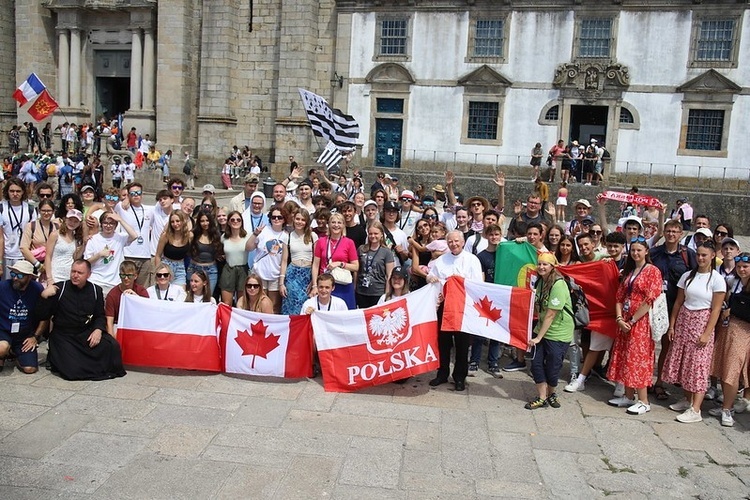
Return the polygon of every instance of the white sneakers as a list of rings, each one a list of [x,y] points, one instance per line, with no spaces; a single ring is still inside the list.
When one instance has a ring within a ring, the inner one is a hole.
[[[750,400],[744,398],[744,397],[739,396],[735,399],[733,409],[735,413],[742,413],[750,410]]]
[[[585,379],[580,376],[572,380],[570,384],[569,384],[564,387],[564,391],[570,393],[580,391],[585,391]]]
[[[686,399],[683,399],[683,400],[673,404],[669,405],[669,409],[678,412],[683,412],[692,406],[690,402]]]
[[[721,425],[725,427],[734,427],[734,420],[733,416],[734,410],[732,409],[724,409],[721,407],[716,407],[709,410],[709,415],[716,417],[721,417]]]
[[[696,423],[702,421],[702,417],[700,411],[695,411],[691,405],[689,408],[675,418],[677,421],[683,423]]]
[[[619,396],[621,397],[616,397],[609,400],[607,404],[620,408],[629,407],[635,403],[635,400],[629,399],[624,396]]]
[[[617,383],[614,390],[613,395],[615,398],[619,398],[623,396],[624,396],[625,389],[623,384],[621,383]]]
[[[651,405],[642,402],[639,399],[636,403],[629,407],[626,411],[627,414],[636,415],[643,415],[651,410]]]

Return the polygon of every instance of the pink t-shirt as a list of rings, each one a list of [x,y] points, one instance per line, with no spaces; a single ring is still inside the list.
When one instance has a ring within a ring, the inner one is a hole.
[[[329,242],[328,236],[322,236],[316,243],[314,251],[314,255],[320,259],[320,264],[319,273],[323,273],[328,265],[330,253],[330,260],[336,262],[341,262],[350,263],[358,260],[358,256],[354,242],[349,237],[342,237],[340,240]]]

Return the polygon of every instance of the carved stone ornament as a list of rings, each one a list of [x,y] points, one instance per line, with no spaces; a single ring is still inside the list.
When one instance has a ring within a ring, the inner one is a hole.
[[[560,64],[556,69],[552,85],[559,88],[573,88],[584,92],[599,93],[605,90],[612,89],[622,90],[630,85],[629,70],[627,66],[617,63],[598,63],[577,62]]]

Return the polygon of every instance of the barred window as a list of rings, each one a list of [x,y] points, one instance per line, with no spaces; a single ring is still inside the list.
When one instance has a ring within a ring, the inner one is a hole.
[[[722,110],[689,109],[687,137],[686,140],[686,149],[693,150],[720,151],[721,149],[725,112]]]
[[[495,19],[491,20],[476,20],[476,27],[474,45],[474,57],[503,57],[504,33],[504,21],[500,19]]]
[[[594,19],[582,19],[580,24],[579,45],[578,56],[584,58],[609,58],[612,33],[612,18],[596,18]]]
[[[556,105],[549,108],[545,115],[545,120],[553,121],[557,121],[559,118],[559,105]]]
[[[380,54],[385,56],[394,55],[406,55],[407,37],[407,25],[408,21],[405,19],[383,19],[381,22]]]
[[[499,103],[495,102],[469,101],[469,110],[467,136],[469,139],[490,140],[496,140],[498,128]]]
[[[732,19],[711,19],[701,21],[696,48],[695,60],[700,61],[731,61],[733,53],[733,48],[735,21]]]
[[[622,124],[633,124],[634,122],[634,118],[630,110],[621,107],[619,121]]]

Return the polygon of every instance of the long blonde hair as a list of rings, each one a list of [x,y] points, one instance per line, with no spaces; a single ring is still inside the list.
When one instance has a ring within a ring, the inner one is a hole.
[[[264,297],[267,297],[263,285],[263,281],[255,272],[248,275],[245,281],[243,289],[243,309],[251,311],[258,312],[260,304]],[[259,286],[259,292],[256,299],[253,300],[251,305],[251,299],[248,293],[247,288],[248,283],[251,279],[255,280]]]

